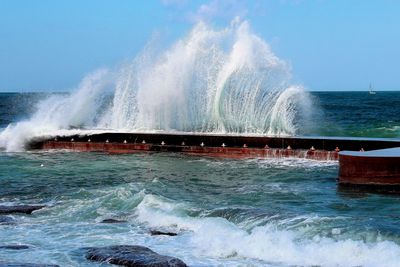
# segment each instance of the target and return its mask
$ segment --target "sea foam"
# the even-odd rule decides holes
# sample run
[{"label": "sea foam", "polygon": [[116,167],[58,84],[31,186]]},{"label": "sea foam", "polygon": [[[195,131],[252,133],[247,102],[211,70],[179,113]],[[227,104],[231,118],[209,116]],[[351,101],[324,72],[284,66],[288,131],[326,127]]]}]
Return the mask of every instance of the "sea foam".
[{"label": "sea foam", "polygon": [[[243,228],[223,218],[217,217],[192,217],[184,214],[185,205],[181,203],[177,204],[169,200],[148,194],[137,207],[135,213],[139,221],[153,227],[171,227],[188,233],[187,245],[197,257],[210,257],[217,261],[238,259],[257,260],[261,261],[260,265],[284,266],[397,266],[400,255],[400,247],[392,241],[378,241],[370,242],[348,239],[340,239],[340,233],[336,228],[332,230],[338,238],[315,235],[311,237],[306,237],[299,230],[280,228],[279,223],[273,222],[250,229]],[[311,222],[317,218],[313,218],[307,221],[313,227]]]}]

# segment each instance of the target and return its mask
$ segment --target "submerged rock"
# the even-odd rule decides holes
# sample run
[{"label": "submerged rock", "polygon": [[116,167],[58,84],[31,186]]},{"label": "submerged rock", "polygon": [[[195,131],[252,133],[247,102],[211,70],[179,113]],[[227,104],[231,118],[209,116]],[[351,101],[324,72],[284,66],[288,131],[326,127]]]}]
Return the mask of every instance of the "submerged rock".
[{"label": "submerged rock", "polygon": [[60,267],[57,265],[47,264],[43,264],[25,263],[20,263],[4,262],[0,261],[0,267]]},{"label": "submerged rock", "polygon": [[111,219],[105,219],[100,222],[102,223],[106,223],[110,224],[119,223],[124,223],[128,222],[124,220],[120,220],[109,218]]},{"label": "submerged rock", "polygon": [[161,255],[157,253],[146,247],[141,246],[115,245],[117,246],[112,246],[96,248],[88,248],[86,254],[86,259],[102,262],[107,262],[112,264],[125,266],[130,267],[130,266],[141,267],[185,267],[187,266],[184,262],[177,258]]},{"label": "submerged rock", "polygon": [[15,219],[14,218],[10,216],[0,215],[0,225],[8,225],[13,224],[15,223]]},{"label": "submerged rock", "polygon": [[7,206],[1,206],[0,204],[0,214],[5,214],[20,213],[31,214],[33,211],[41,209],[45,207],[45,205],[25,205]]},{"label": "submerged rock", "polygon": [[29,249],[30,247],[26,245],[0,245],[0,249],[5,249],[18,250]]},{"label": "submerged rock", "polygon": [[179,235],[178,234],[174,232],[163,231],[154,229],[152,230],[150,230],[150,234],[154,236],[157,235],[175,236]]}]

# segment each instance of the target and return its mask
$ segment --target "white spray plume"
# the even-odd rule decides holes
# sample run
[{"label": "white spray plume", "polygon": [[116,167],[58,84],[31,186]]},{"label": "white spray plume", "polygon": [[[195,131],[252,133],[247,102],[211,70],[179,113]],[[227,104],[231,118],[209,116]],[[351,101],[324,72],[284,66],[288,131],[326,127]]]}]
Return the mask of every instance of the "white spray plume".
[{"label": "white spray plume", "polygon": [[248,22],[241,22],[235,19],[228,28],[217,31],[209,27],[204,23],[198,23],[186,38],[179,40],[170,48],[155,58],[147,54],[147,50],[135,59],[134,64],[124,68],[118,81],[112,109],[112,119],[103,123],[102,127],[132,129],[143,131],[160,130],[173,131],[234,133],[296,135],[298,121],[307,119],[312,109],[308,94],[299,86],[290,85],[290,70],[286,63],[274,55],[266,42],[251,32]]},{"label": "white spray plume", "polygon": [[[10,151],[21,150],[27,140],[37,136],[55,134],[59,131],[73,128],[118,130],[123,131],[174,131],[282,135],[296,135],[299,129],[308,125],[312,111],[312,104],[309,96],[300,86],[290,84],[290,69],[286,63],[273,54],[268,44],[258,36],[251,32],[249,23],[236,18],[227,28],[216,30],[202,22],[198,23],[186,37],[179,40],[168,49],[158,54],[154,54],[152,49],[146,49],[135,58],[131,64],[126,64],[114,73],[104,70],[100,70],[86,77],[76,91],[67,96],[56,95],[42,101],[39,105],[38,110],[29,120],[10,125],[0,134],[0,146]],[[111,82],[115,94],[107,100],[107,89]]]},{"label": "white spray plume", "polygon": [[53,95],[41,101],[38,105],[36,111],[29,120],[19,122],[15,124],[11,124],[0,133],[0,147],[6,148],[7,151],[22,151],[27,141],[36,137],[58,134],[60,130],[66,130],[71,128],[94,127],[99,116],[98,110],[99,104],[103,102],[107,85],[109,72],[103,69],[90,74],[84,78],[77,90],[69,95]]}]

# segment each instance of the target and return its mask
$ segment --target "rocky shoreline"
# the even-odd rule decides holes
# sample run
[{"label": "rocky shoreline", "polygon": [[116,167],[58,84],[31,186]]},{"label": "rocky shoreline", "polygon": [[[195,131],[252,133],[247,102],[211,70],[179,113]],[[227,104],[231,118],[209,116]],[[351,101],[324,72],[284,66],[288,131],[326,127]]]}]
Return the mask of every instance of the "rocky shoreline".
[{"label": "rocky shoreline", "polygon": [[[187,265],[180,259],[173,257],[159,254],[147,247],[136,245],[113,245],[115,246],[95,247],[83,248],[84,256],[87,260],[123,266],[148,267],[186,267]],[[15,225],[18,221],[10,214],[25,214],[30,215],[35,211],[48,207],[45,205],[33,205],[19,204],[17,205],[0,205],[0,226],[10,226]],[[12,262],[0,261],[0,267],[60,267],[57,265],[49,264],[18,262]],[[32,248],[30,245],[20,244],[0,244],[0,250],[28,250]],[[177,233],[155,229],[150,229],[149,234],[153,236],[157,236],[161,235],[166,236],[176,236]],[[123,223],[127,223],[127,221],[118,219],[108,218],[99,222],[101,223],[110,224]]]}]

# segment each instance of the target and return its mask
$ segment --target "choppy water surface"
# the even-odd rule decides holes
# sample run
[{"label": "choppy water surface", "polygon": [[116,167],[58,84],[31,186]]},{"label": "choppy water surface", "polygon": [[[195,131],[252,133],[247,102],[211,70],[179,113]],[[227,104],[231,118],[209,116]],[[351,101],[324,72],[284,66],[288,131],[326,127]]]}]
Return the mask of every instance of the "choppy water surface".
[{"label": "choppy water surface", "polygon": [[[0,203],[43,203],[49,207],[29,215],[13,215],[17,222],[13,225],[0,225],[0,244],[28,244],[32,249],[18,251],[0,250],[1,260],[54,263],[64,266],[98,266],[84,259],[82,247],[115,244],[134,244],[147,246],[159,253],[179,257],[191,266],[371,266],[397,266],[400,258],[400,228],[398,224],[400,213],[399,197],[394,195],[382,195],[342,190],[336,186],[337,164],[333,162],[322,162],[294,159],[276,160],[264,159],[242,160],[203,158],[172,154],[142,154],[113,156],[94,153],[67,153],[60,151],[36,153],[0,153]],[[148,230],[154,228],[180,232],[177,237],[151,236]],[[99,221],[108,218],[127,220],[126,224],[103,224]]]}]

